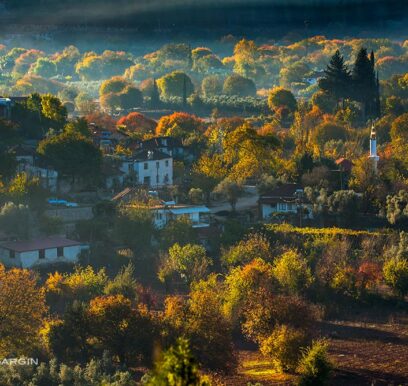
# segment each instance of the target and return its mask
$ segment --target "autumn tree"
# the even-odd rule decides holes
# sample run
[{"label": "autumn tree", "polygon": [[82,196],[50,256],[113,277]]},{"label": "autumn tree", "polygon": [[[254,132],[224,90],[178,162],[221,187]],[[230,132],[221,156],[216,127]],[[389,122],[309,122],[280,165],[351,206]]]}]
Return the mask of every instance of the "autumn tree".
[{"label": "autumn tree", "polygon": [[216,154],[212,156],[207,154],[203,154],[199,159],[193,166],[192,183],[193,187],[200,188],[204,192],[205,196],[205,200],[207,204],[210,202],[210,195],[214,189],[218,184],[225,176],[225,171],[222,156]]},{"label": "autumn tree", "polygon": [[211,370],[230,371],[234,369],[236,365],[236,360],[232,345],[231,324],[224,315],[222,309],[222,292],[219,284],[216,275],[211,275],[208,279],[194,284],[191,291],[189,299],[186,301],[179,299],[178,303],[167,301],[167,308],[165,312],[167,321],[176,328],[190,340],[192,351],[203,367]]},{"label": "autumn tree", "polygon": [[133,112],[119,119],[117,123],[117,126],[124,129],[128,133],[134,135],[140,136],[142,139],[144,135],[153,135],[155,131],[157,125],[155,121],[137,112]]},{"label": "autumn tree", "polygon": [[156,335],[154,322],[146,308],[142,306],[133,307],[130,300],[121,295],[111,295],[92,299],[89,305],[88,315],[93,324],[90,333],[94,345],[96,349],[107,350],[123,364],[133,364],[138,363],[138,357],[141,358],[140,362],[145,364],[151,362],[154,340]]},{"label": "autumn tree", "polygon": [[257,257],[248,263],[231,269],[225,279],[225,285],[223,311],[232,323],[234,327],[237,327],[242,318],[247,305],[260,289],[271,296],[277,287],[273,272],[273,266],[259,257]]},{"label": "autumn tree", "polygon": [[193,134],[197,134],[201,133],[204,129],[204,124],[203,120],[194,115],[186,113],[181,112],[177,112],[170,115],[164,116],[160,119],[157,125],[156,130],[156,135],[173,136],[185,138]]},{"label": "autumn tree", "polygon": [[246,264],[257,258],[260,258],[266,261],[270,261],[272,258],[271,250],[271,246],[269,241],[263,234],[259,233],[251,233],[242,240],[228,249],[223,252],[222,259],[223,263],[229,267],[231,267]]},{"label": "autumn tree", "polygon": [[0,264],[0,354],[4,359],[12,355],[22,355],[29,356],[32,351],[39,343],[39,331],[43,321],[47,308],[43,290],[37,285],[37,278],[33,272],[28,270],[15,268],[6,270],[4,266]]},{"label": "autumn tree", "polygon": [[290,112],[294,112],[297,108],[297,102],[294,96],[290,91],[285,89],[281,87],[274,87],[270,92],[268,98],[268,105],[271,110],[276,111],[281,107],[287,108]]},{"label": "autumn tree", "polygon": [[309,287],[313,280],[312,274],[307,262],[299,253],[293,250],[291,250],[286,252],[277,259],[275,261],[273,271],[274,276],[282,289],[288,293],[298,294],[304,291],[308,287]]}]

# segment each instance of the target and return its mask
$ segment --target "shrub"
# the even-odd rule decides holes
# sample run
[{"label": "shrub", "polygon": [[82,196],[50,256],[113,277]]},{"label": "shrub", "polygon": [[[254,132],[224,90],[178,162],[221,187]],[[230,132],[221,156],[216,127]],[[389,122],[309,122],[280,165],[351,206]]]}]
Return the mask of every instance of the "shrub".
[{"label": "shrub", "polygon": [[300,293],[312,283],[313,279],[310,269],[305,259],[295,251],[292,250],[285,253],[277,260],[274,266],[274,275],[283,289],[289,293]]},{"label": "shrub", "polygon": [[408,293],[408,260],[401,258],[390,258],[384,265],[383,268],[384,277],[386,282],[393,290],[396,294],[402,297]]},{"label": "shrub", "polygon": [[299,382],[299,386],[318,386],[326,384],[328,378],[333,367],[327,355],[328,343],[322,339],[317,341],[314,341],[312,345],[304,351],[299,364],[298,371],[301,375]]},{"label": "shrub", "polygon": [[198,367],[189,347],[187,340],[181,338],[177,340],[177,344],[164,353],[162,360],[157,363],[155,369],[153,371],[142,378],[142,384],[145,385],[159,386],[163,385],[192,386],[199,386],[210,385],[199,373]]},{"label": "shrub", "polygon": [[275,328],[271,334],[260,342],[260,350],[262,354],[272,359],[273,364],[277,371],[293,371],[296,369],[299,359],[301,356],[301,347],[305,347],[307,344],[307,335],[302,331],[283,325]]}]

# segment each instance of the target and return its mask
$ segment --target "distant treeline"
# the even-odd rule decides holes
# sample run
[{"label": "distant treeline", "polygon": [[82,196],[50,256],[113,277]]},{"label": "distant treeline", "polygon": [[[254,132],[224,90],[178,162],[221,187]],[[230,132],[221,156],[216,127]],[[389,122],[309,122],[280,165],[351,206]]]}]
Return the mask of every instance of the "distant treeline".
[{"label": "distant treeline", "polygon": [[288,28],[308,28],[309,23],[313,26],[334,23],[360,23],[384,21],[402,18],[408,9],[407,1],[401,0],[310,0],[305,1],[295,0],[256,0],[251,2],[240,0],[224,0],[220,1],[208,0],[176,0],[172,1],[158,0],[67,0],[63,1],[59,0],[4,0],[5,12],[0,12],[0,16],[16,23],[73,25],[84,24],[133,27],[147,29],[173,28],[178,29],[188,27],[202,28],[213,27],[229,29],[233,32],[237,29],[245,27],[272,28],[277,25],[285,24]]}]

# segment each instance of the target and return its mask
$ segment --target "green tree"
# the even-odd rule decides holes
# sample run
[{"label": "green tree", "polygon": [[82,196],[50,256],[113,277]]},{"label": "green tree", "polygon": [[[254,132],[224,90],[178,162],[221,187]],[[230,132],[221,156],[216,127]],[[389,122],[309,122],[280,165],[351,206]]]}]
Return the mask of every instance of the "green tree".
[{"label": "green tree", "polygon": [[154,370],[142,378],[142,384],[149,386],[208,386],[211,384],[205,380],[205,378],[200,375],[198,367],[189,347],[187,339],[179,338],[174,346],[170,347],[170,349],[166,351],[160,361],[157,362]]},{"label": "green tree", "polygon": [[56,136],[51,136],[43,140],[39,143],[37,151],[41,156],[63,176],[70,176],[74,183],[76,178],[88,179],[96,181],[99,176],[102,160],[102,156],[100,150],[87,138],[78,133],[69,133],[65,132]]},{"label": "green tree", "polygon": [[232,74],[227,77],[224,82],[223,87],[223,93],[230,96],[234,96],[247,97],[256,95],[256,88],[255,84],[252,80],[237,74]]},{"label": "green tree", "polygon": [[168,250],[172,246],[177,243],[182,246],[189,244],[196,244],[198,240],[196,232],[194,228],[192,227],[192,223],[188,216],[181,216],[176,219],[169,222],[166,225],[162,230],[160,239],[161,241],[161,249]]},{"label": "green tree", "polygon": [[35,74],[40,76],[44,78],[50,78],[56,75],[57,75],[57,66],[54,61],[51,60],[47,58],[39,58],[34,64],[32,68],[32,72]]},{"label": "green tree", "polygon": [[353,88],[352,94],[355,100],[362,103],[364,107],[364,118],[369,117],[377,117],[378,115],[378,84],[375,72],[375,61],[373,51],[369,59],[366,48],[361,48],[357,54],[352,72]]},{"label": "green tree", "polygon": [[185,73],[181,71],[175,71],[165,75],[156,81],[159,89],[161,97],[166,98],[175,97],[186,98],[191,95],[194,91],[194,86],[189,76]]},{"label": "green tree", "polygon": [[328,343],[323,340],[318,340],[313,342],[311,346],[306,349],[303,353],[299,363],[298,370],[300,374],[299,386],[323,386],[327,384],[331,372],[333,368],[333,365],[328,357]]},{"label": "green tree", "polygon": [[1,229],[7,234],[13,237],[25,240],[29,239],[32,233],[33,224],[33,220],[32,215],[30,211],[27,206],[21,204],[17,205],[11,202],[7,202],[0,210],[0,221]]},{"label": "green tree", "polygon": [[336,50],[325,70],[325,75],[319,81],[319,86],[323,91],[332,96],[337,100],[344,99],[350,96],[351,84],[351,74],[344,62],[344,59],[339,50]]},{"label": "green tree", "polygon": [[274,87],[270,92],[268,98],[268,105],[271,110],[277,111],[278,109],[283,107],[288,109],[290,112],[294,112],[297,108],[297,102],[292,92],[281,87]]},{"label": "green tree", "polygon": [[85,118],[81,117],[82,118],[77,118],[74,120],[66,124],[64,128],[64,132],[71,134],[79,134],[83,136],[88,138],[91,137],[91,132],[89,128],[87,120]]},{"label": "green tree", "polygon": [[274,276],[277,280],[280,286],[287,292],[297,294],[303,292],[308,287],[309,287],[313,280],[312,274],[307,262],[298,252],[292,250],[285,253],[275,261],[273,270]]},{"label": "green tree", "polygon": [[137,296],[138,284],[135,278],[135,270],[134,265],[130,263],[126,266],[121,268],[120,272],[115,276],[115,278],[107,283],[104,289],[104,293],[107,295],[122,295],[127,298],[131,300],[137,300]]},{"label": "green tree", "polygon": [[168,254],[163,261],[158,275],[161,281],[166,281],[175,274],[177,274],[181,280],[187,284],[204,279],[207,274],[212,263],[211,259],[207,257],[206,251],[204,247],[200,245],[188,244],[181,246],[177,243],[169,249]]},{"label": "green tree", "polygon": [[116,238],[119,242],[124,244],[136,252],[140,252],[143,255],[152,249],[151,244],[152,238],[155,233],[155,229],[152,212],[147,205],[136,203],[133,205],[119,208],[119,212],[115,222],[115,232]]},{"label": "green tree", "polygon": [[394,292],[402,298],[408,293],[408,260],[404,258],[400,257],[394,257],[385,262],[383,267],[383,271],[385,282],[391,287]]},{"label": "green tree", "polygon": [[7,187],[7,195],[9,199],[13,202],[17,204],[21,204],[26,205],[32,210],[37,212],[41,212],[45,208],[46,204],[46,199],[48,195],[48,191],[42,187],[40,180],[36,177],[31,177],[26,173],[18,173],[9,183]]},{"label": "green tree", "polygon": [[50,94],[46,94],[41,96],[41,104],[42,114],[47,118],[53,121],[61,128],[66,122],[67,116],[67,111],[58,98]]},{"label": "green tree", "polygon": [[242,185],[234,181],[230,180],[226,178],[222,181],[215,187],[214,192],[219,194],[225,197],[231,206],[233,212],[235,211],[237,202],[239,198],[243,195],[244,190]]},{"label": "green tree", "polygon": [[206,77],[202,81],[201,85],[201,89],[203,96],[207,98],[210,97],[214,96],[218,96],[222,93],[223,89],[223,85],[222,81],[220,77],[216,75],[210,75]]}]

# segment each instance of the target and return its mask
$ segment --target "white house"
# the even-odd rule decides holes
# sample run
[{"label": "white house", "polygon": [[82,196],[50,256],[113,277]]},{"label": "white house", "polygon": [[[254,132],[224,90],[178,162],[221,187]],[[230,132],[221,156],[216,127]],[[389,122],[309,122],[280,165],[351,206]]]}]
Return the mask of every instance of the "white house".
[{"label": "white house", "polygon": [[52,169],[36,166],[35,151],[30,148],[26,148],[22,146],[17,146],[14,150],[15,156],[18,163],[17,170],[19,173],[24,172],[31,177],[35,177],[39,178],[41,185],[45,188],[52,192],[56,192],[58,185],[58,172]]},{"label": "white house", "polygon": [[173,202],[168,202],[150,208],[153,213],[154,222],[157,228],[161,229],[165,227],[168,222],[175,220],[183,216],[188,217],[192,224],[192,228],[206,228],[210,226],[210,210],[206,206],[202,205],[192,205],[176,204]]},{"label": "white house", "polygon": [[134,156],[123,160],[119,169],[124,174],[124,178],[127,178],[131,180],[136,184],[140,185],[144,185],[151,188],[161,187],[173,184],[173,157],[168,154],[153,150],[142,150],[142,151],[135,153]]},{"label": "white house", "polygon": [[269,220],[276,214],[295,214],[300,213],[301,207],[304,212],[303,218],[312,218],[312,207],[307,201],[304,196],[304,192],[300,185],[296,184],[287,183],[279,186],[272,190],[268,193],[260,196],[258,201],[261,219],[265,220]]},{"label": "white house", "polygon": [[76,263],[82,251],[89,249],[89,245],[85,243],[67,239],[60,237],[51,237],[47,238],[25,241],[17,241],[5,242],[0,244],[0,261],[6,266],[11,266],[23,268],[29,268],[38,265],[60,262]]}]

